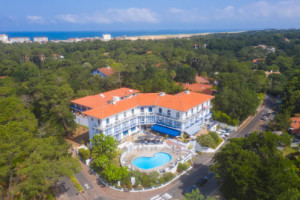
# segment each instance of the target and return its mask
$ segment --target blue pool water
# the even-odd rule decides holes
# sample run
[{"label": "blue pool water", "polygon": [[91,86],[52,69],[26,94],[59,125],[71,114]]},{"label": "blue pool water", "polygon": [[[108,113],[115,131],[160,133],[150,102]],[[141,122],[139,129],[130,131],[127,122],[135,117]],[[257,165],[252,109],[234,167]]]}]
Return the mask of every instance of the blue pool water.
[{"label": "blue pool water", "polygon": [[160,152],[153,155],[155,156],[152,157],[140,157],[133,160],[133,164],[137,167],[143,169],[150,169],[155,168],[162,165],[167,163],[168,162],[172,159],[172,156],[170,154],[166,153],[164,153]]}]

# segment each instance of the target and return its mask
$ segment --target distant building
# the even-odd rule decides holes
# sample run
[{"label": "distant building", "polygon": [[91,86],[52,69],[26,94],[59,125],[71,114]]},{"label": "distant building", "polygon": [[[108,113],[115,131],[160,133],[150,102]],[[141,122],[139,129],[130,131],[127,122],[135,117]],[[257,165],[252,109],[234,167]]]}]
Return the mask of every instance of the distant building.
[{"label": "distant building", "polygon": [[203,77],[196,75],[195,78],[196,83],[203,84],[210,84],[210,81],[207,79],[209,78]]},{"label": "distant building", "polygon": [[0,34],[0,42],[7,43],[8,43],[8,36],[5,34]]},{"label": "distant building", "polygon": [[196,42],[194,45],[194,49],[199,49],[199,46]]},{"label": "distant building", "polygon": [[3,79],[9,76],[0,76],[1,79]]},{"label": "distant building", "polygon": [[290,120],[292,121],[290,127],[290,129],[288,129],[292,132],[291,133],[298,135],[296,136],[300,136],[300,117],[291,117]]},{"label": "distant building", "polygon": [[254,48],[258,48],[259,47],[269,52],[275,53],[276,50],[275,47],[269,47],[266,45],[259,45],[257,46],[253,46]]},{"label": "distant building", "polygon": [[52,54],[52,56],[55,60],[64,59],[64,56],[62,55],[56,54]]},{"label": "distant building", "polygon": [[257,65],[258,64],[265,60],[266,59],[260,58],[256,59],[254,59],[253,58],[252,63]]},{"label": "distant building", "polygon": [[190,84],[188,83],[184,83],[180,84],[182,85],[184,90],[189,90],[195,92],[199,92],[205,94],[211,95],[216,91],[210,88],[214,87],[212,86],[207,84],[195,83]]},{"label": "distant building", "polygon": [[47,43],[48,41],[48,37],[34,37],[34,40],[32,41],[39,43]]},{"label": "distant building", "polygon": [[13,38],[10,38],[10,42],[13,43],[26,43],[31,42],[31,41],[29,37],[17,37]]},{"label": "distant building", "polygon": [[102,36],[104,41],[108,41],[112,39],[110,34],[103,34]]},{"label": "distant building", "polygon": [[265,71],[266,76],[269,76],[271,74],[282,74],[279,72],[273,72],[272,69],[269,73],[269,71]]},{"label": "distant building", "polygon": [[284,38],[285,43],[286,42],[290,42],[290,40],[288,38]]},{"label": "distant building", "polygon": [[107,67],[99,68],[93,71],[92,73],[93,75],[97,75],[97,74],[101,76],[101,77],[105,77],[113,75],[115,72],[115,70],[114,70],[108,66]]}]

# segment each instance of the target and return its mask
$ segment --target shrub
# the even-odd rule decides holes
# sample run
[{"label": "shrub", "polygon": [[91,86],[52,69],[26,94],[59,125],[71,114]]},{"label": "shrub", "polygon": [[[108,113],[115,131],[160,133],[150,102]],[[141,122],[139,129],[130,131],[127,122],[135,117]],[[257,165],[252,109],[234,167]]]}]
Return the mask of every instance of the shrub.
[{"label": "shrub", "polygon": [[149,178],[147,174],[143,173],[142,178],[142,184],[145,188],[149,188],[151,186]]},{"label": "shrub", "polygon": [[197,142],[202,146],[212,148],[216,148],[216,144],[214,140],[211,136],[212,135],[206,134],[204,135],[200,135],[202,136],[197,137]]},{"label": "shrub", "polygon": [[180,162],[177,167],[177,172],[182,173],[180,172],[184,171],[188,169],[188,166],[184,163],[182,163]]},{"label": "shrub", "polygon": [[160,175],[157,171],[152,171],[154,172],[150,172],[148,176],[149,178],[149,182],[151,187],[152,186],[157,185],[157,182]]},{"label": "shrub", "polygon": [[174,174],[170,172],[165,173],[163,175],[163,179],[164,177],[165,182],[167,182],[173,179],[174,178]]},{"label": "shrub", "polygon": [[84,148],[80,148],[78,152],[79,156],[84,160],[87,160],[90,156],[90,151]]},{"label": "shrub", "polygon": [[238,120],[236,119],[234,119],[227,115],[227,114],[220,111],[213,111],[212,114],[213,118],[218,121],[228,124],[228,125],[237,126],[238,122]]},{"label": "shrub", "polygon": [[220,142],[220,139],[217,133],[213,132],[209,132],[208,134],[214,139],[216,145],[217,144]]}]

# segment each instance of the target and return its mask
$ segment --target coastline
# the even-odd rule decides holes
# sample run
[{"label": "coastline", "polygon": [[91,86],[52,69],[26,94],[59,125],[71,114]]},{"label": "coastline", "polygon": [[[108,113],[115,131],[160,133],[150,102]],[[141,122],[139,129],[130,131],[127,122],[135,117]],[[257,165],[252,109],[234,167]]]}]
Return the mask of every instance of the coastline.
[{"label": "coastline", "polygon": [[208,33],[210,32],[205,33],[201,33],[187,34],[177,34],[159,35],[150,35],[134,36],[126,37],[126,40],[136,41],[137,40],[161,40],[166,39],[183,38],[189,38],[195,36],[202,36],[211,34],[228,33],[241,33],[246,31],[236,31],[234,32],[226,32]]}]

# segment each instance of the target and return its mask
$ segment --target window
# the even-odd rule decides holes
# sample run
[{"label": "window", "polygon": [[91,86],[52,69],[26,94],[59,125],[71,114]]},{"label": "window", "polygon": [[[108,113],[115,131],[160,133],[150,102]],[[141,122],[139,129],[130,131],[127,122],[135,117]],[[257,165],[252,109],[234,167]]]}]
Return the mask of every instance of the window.
[{"label": "window", "polygon": [[124,118],[128,117],[127,116],[127,112],[124,112]]},{"label": "window", "polygon": [[109,124],[109,118],[106,119],[106,124]]},{"label": "window", "polygon": [[176,114],[177,119],[178,118],[180,117],[180,113],[178,111]]},{"label": "window", "polygon": [[100,120],[98,118],[98,126],[100,124]]},{"label": "window", "polygon": [[148,111],[149,109],[149,112],[152,112],[152,107],[149,107]]},{"label": "window", "polygon": [[132,116],[134,113],[134,109],[131,110]]},{"label": "window", "polygon": [[172,115],[171,114],[170,110],[168,110],[167,113],[168,116]]},{"label": "window", "polygon": [[91,118],[91,121],[93,121],[93,118]]},{"label": "window", "polygon": [[162,108],[159,108],[159,112],[161,115],[162,111]]},{"label": "window", "polygon": [[187,118],[188,114],[186,111],[186,114],[185,112]]},{"label": "window", "polygon": [[115,118],[116,121],[118,121],[118,115],[116,115]]},{"label": "window", "polygon": [[144,107],[141,107],[140,110],[143,114],[144,111]]},{"label": "window", "polygon": [[191,112],[193,115],[193,109],[192,107]]},{"label": "window", "polygon": [[199,111],[199,106],[197,106],[197,111]]}]

